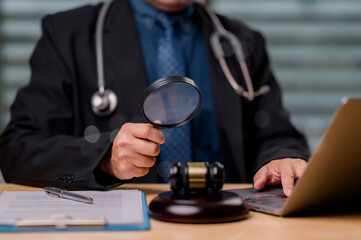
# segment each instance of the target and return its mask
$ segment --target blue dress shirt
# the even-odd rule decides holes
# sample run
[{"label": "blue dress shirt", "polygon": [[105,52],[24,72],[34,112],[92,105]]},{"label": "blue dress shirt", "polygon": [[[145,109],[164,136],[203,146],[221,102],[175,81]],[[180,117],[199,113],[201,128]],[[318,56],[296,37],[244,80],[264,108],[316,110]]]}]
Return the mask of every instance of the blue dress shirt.
[{"label": "blue dress shirt", "polygon": [[[186,9],[178,13],[171,14],[174,19],[177,23],[176,25],[175,38],[177,46],[181,51],[183,59],[186,64],[186,76],[195,81],[199,88],[202,95],[202,105],[196,117],[191,121],[191,125],[193,148],[193,161],[214,163],[215,161],[222,162],[222,157],[219,139],[213,96],[213,92],[207,53],[205,47],[204,40],[200,28],[193,20],[194,10],[194,4],[190,4]],[[159,11],[147,2],[143,0],[130,0],[133,9],[144,60],[147,75],[149,83],[155,82],[157,71],[155,61],[158,40],[162,33],[162,29],[157,22],[156,17]]]}]

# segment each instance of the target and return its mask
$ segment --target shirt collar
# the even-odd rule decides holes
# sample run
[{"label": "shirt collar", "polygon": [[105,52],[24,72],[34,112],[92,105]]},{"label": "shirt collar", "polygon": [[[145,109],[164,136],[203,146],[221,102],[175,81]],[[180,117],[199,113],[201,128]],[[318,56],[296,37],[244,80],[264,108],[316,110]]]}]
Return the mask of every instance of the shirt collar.
[{"label": "shirt collar", "polygon": [[[155,23],[156,23],[157,15],[161,13],[161,11],[157,9],[150,4],[145,0],[130,0],[131,5],[136,16],[138,18],[142,21],[150,28],[154,27]],[[190,31],[190,30],[195,9],[194,3],[191,3],[187,8],[179,12],[173,13],[166,13],[170,15],[170,17],[174,19],[173,21],[178,22],[179,26],[186,31]]]}]

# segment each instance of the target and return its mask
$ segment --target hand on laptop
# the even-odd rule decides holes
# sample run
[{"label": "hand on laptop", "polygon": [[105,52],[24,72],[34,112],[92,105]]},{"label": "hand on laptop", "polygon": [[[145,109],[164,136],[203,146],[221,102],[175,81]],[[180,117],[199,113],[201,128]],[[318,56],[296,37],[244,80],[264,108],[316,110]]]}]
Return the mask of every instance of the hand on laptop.
[{"label": "hand on laptop", "polygon": [[282,184],[283,187],[283,191],[286,196],[290,196],[294,188],[294,183],[295,179],[300,178],[305,170],[308,164],[305,160],[300,159],[288,158],[273,160],[259,169],[256,173],[254,177],[254,189],[260,189],[267,185],[277,185]]}]

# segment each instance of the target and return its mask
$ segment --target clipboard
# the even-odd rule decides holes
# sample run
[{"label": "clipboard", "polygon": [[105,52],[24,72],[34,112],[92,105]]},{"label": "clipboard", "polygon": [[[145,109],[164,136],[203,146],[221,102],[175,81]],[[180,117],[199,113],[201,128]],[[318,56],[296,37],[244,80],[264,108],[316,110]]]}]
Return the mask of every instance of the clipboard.
[{"label": "clipboard", "polygon": [[74,218],[69,216],[63,215],[53,215],[46,218],[20,218],[12,225],[0,225],[0,232],[31,232],[54,231],[112,231],[135,230],[150,230],[150,222],[148,213],[146,200],[144,192],[141,192],[141,194],[143,221],[142,223],[132,224],[108,224],[105,218]]}]

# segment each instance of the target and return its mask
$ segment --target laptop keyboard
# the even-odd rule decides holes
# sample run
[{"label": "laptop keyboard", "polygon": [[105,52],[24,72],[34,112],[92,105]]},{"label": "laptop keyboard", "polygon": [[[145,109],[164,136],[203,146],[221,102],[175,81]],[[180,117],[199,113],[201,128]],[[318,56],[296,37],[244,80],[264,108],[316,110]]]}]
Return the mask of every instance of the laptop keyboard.
[{"label": "laptop keyboard", "polygon": [[288,199],[284,194],[282,188],[269,188],[263,191],[258,191],[252,188],[247,188],[243,189],[237,189],[227,190],[236,193],[242,197],[249,205],[250,209],[261,212],[269,213],[275,215],[279,215],[281,212]]},{"label": "laptop keyboard", "polygon": [[287,200],[287,197],[284,195],[276,195],[274,196],[256,196],[245,198],[245,199],[249,205],[255,205],[270,206],[274,208],[279,209],[283,207]]}]

